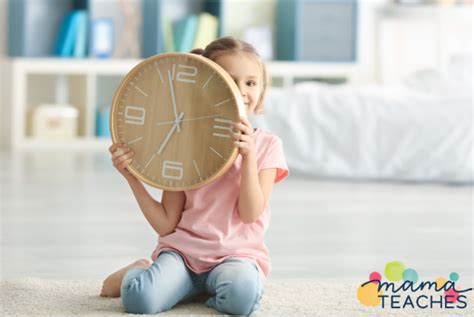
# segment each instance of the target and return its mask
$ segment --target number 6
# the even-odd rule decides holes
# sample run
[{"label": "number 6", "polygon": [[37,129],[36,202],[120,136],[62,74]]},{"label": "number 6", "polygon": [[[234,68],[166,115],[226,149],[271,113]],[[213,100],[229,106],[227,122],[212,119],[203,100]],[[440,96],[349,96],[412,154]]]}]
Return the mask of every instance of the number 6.
[{"label": "number 6", "polygon": [[[162,176],[166,178],[180,180],[182,180],[183,176],[183,164],[184,163],[165,160],[163,163]],[[168,173],[173,171],[178,171],[178,175],[171,175]]]}]

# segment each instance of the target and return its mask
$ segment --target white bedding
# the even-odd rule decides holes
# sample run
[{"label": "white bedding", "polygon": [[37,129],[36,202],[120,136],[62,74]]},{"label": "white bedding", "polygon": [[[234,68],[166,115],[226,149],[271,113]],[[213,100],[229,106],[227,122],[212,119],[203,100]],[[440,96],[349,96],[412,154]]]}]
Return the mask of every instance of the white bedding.
[{"label": "white bedding", "polygon": [[437,72],[419,72],[399,86],[372,86],[368,87],[332,86],[314,83],[303,83],[290,88],[269,90],[266,101],[266,115],[250,118],[254,126],[271,131],[281,137],[288,164],[292,172],[311,176],[362,179],[447,182],[452,183],[472,183],[474,174],[472,82],[469,75],[463,69],[453,77]]}]

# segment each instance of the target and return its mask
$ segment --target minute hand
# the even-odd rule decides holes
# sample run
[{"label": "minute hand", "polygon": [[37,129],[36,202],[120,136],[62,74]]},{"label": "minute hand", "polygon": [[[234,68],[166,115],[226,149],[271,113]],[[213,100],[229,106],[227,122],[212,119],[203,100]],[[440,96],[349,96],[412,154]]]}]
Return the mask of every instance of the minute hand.
[{"label": "minute hand", "polygon": [[175,121],[173,121],[177,124],[177,128],[178,132],[180,132],[180,128],[179,123],[177,110],[176,101],[174,90],[172,82],[172,78],[171,73],[172,72],[168,71],[168,78],[170,90],[171,98],[172,96],[172,101],[173,109],[175,117]]}]

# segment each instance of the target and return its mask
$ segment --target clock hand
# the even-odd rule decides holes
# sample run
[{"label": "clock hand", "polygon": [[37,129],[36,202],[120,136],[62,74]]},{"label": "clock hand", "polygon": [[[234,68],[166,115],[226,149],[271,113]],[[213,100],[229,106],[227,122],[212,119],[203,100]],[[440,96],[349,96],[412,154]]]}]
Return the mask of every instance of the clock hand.
[{"label": "clock hand", "polygon": [[[210,118],[220,117],[223,115],[213,115],[211,116],[207,116],[197,117],[188,119],[184,119],[180,121],[182,122],[187,121],[191,121],[196,120]],[[168,121],[157,123],[157,125],[163,125],[168,124],[176,122],[174,120],[172,121]]]},{"label": "clock hand", "polygon": [[174,90],[172,82],[172,79],[170,71],[168,71],[168,78],[170,90],[171,98],[172,96],[172,101],[173,109],[175,117],[175,123],[178,123],[177,128],[178,132],[180,132],[180,126],[179,126],[177,110],[175,94],[174,95]]},{"label": "clock hand", "polygon": [[157,154],[161,154],[164,148],[169,141],[174,132],[178,127],[179,130],[179,123],[181,122],[181,118],[182,118],[184,114],[182,111],[179,116],[165,138],[159,149]]}]

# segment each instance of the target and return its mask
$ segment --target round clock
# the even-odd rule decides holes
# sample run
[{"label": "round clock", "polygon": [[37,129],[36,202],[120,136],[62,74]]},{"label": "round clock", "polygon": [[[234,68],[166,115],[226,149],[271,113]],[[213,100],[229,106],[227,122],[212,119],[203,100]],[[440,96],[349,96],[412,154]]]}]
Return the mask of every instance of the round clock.
[{"label": "round clock", "polygon": [[232,123],[240,121],[239,116],[245,116],[244,104],[238,88],[228,73],[216,63],[199,55],[188,53],[167,53],[150,57],[137,65],[123,78],[114,96],[111,109],[110,124],[112,142],[126,144],[135,154],[134,159],[128,168],[131,173],[149,185],[165,190],[178,191],[196,188],[212,181],[224,173],[233,163],[237,157],[238,149],[234,146],[232,136],[233,130]]}]

